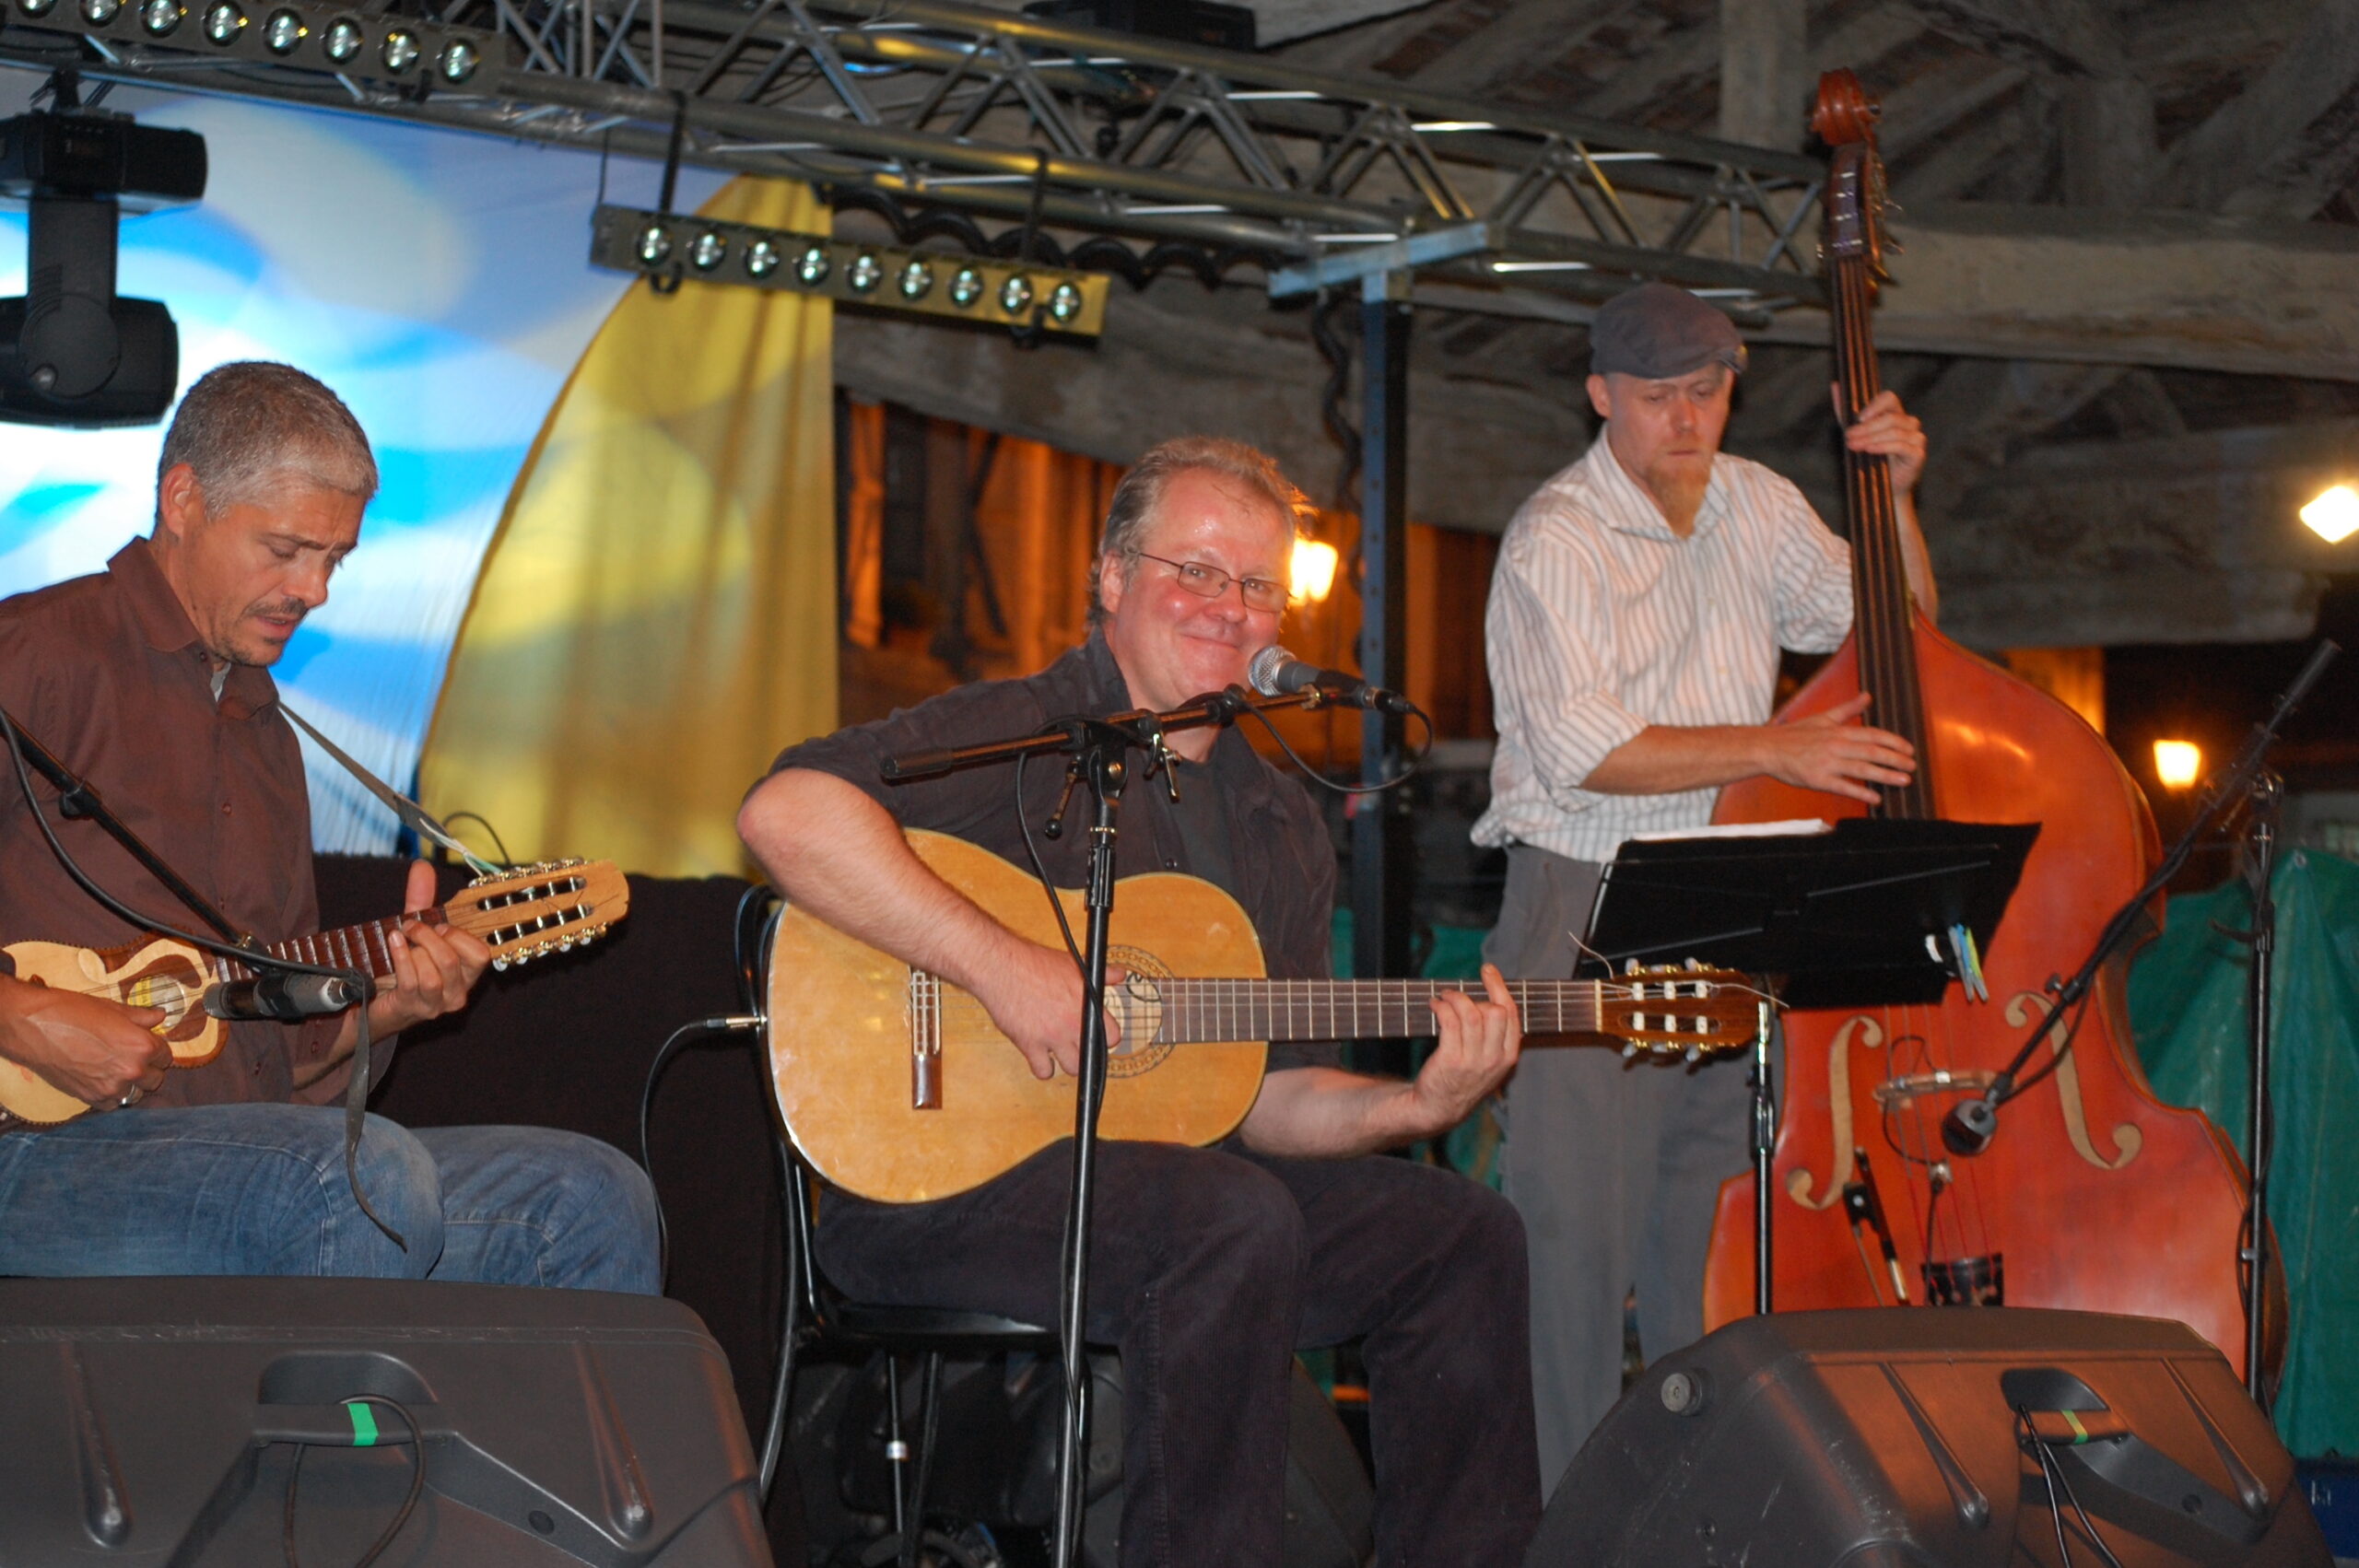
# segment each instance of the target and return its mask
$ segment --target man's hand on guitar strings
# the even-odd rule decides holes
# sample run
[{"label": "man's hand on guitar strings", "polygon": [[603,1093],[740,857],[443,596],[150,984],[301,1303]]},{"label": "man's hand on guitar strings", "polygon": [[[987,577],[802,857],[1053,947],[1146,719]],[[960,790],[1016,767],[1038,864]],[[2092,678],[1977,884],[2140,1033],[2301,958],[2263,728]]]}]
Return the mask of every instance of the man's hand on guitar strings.
[{"label": "man's hand on guitar strings", "polygon": [[[371,1032],[380,1038],[465,1007],[470,992],[490,962],[490,951],[477,937],[454,928],[405,920],[388,941],[394,973],[371,1004]],[[433,865],[420,860],[410,866],[404,907],[405,914],[426,909],[437,902]]]},{"label": "man's hand on guitar strings", "polygon": [[[1069,954],[1012,935],[1006,954],[970,988],[994,1023],[1022,1054],[1035,1077],[1046,1081],[1059,1070],[1079,1076],[1083,989],[1082,977]],[[1109,1048],[1121,1044],[1120,1014],[1113,1007],[1107,1008]],[[1123,978],[1125,971],[1109,965],[1108,981],[1109,990]]]},{"label": "man's hand on guitar strings", "polygon": [[108,1000],[0,977],[0,1054],[32,1071],[58,1089],[95,1107],[112,1109],[160,1086],[173,1059],[169,1043],[155,1031],[168,1020],[162,1008],[129,1006]]},{"label": "man's hand on guitar strings", "polygon": [[1487,963],[1481,968],[1486,1000],[1465,991],[1443,990],[1431,1003],[1439,1025],[1438,1043],[1410,1086],[1426,1127],[1424,1136],[1432,1136],[1457,1125],[1505,1080],[1518,1059],[1521,1037],[1520,1023],[1501,971]]}]

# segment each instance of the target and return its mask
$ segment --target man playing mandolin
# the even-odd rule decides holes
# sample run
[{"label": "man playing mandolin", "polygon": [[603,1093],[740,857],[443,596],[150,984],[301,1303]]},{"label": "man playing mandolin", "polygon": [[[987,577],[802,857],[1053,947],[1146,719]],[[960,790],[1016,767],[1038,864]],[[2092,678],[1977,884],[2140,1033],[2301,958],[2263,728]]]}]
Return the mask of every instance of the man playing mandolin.
[{"label": "man playing mandolin", "polygon": [[[1120,1346],[1125,1402],[1123,1563],[1276,1565],[1281,1550],[1288,1365],[1294,1349],[1363,1338],[1370,1377],[1379,1563],[1516,1564],[1539,1515],[1527,1377],[1523,1235],[1512,1211],[1485,1188],[1437,1168],[1368,1154],[1450,1129],[1505,1077],[1519,1054],[1519,1021],[1494,970],[1485,1000],[1450,991],[1438,999],[1438,1044],[1414,1082],[1378,1081],[1344,1071],[1335,1046],[1272,1047],[1268,1075],[1237,1134],[1213,1149],[1121,1141],[1101,1144],[1089,1299],[1092,1338]],[[1077,1071],[1084,988],[1070,956],[1019,936],[939,879],[910,852],[901,828],[936,828],[1024,864],[1023,818],[1038,829],[1058,803],[1062,769],[1031,766],[1020,802],[1004,766],[887,786],[877,766],[889,755],[1026,733],[1057,716],[1172,708],[1244,680],[1250,655],[1276,640],[1300,496],[1263,455],[1231,441],[1188,438],[1149,451],[1117,487],[1100,539],[1089,640],[1033,678],[972,685],[900,714],[789,750],[743,807],[741,834],[789,901],[844,932],[973,994],[1039,1079]],[[1187,871],[1226,888],[1251,918],[1271,976],[1325,977],[1335,858],[1309,794],[1228,731],[1173,734],[1175,802],[1159,778],[1134,779],[1125,797],[1118,845],[1121,873]],[[985,1310],[1054,1322],[1071,1149],[1059,1142],[975,1189],[928,1202],[885,1205],[831,1190],[820,1215],[820,1259],[837,1284],[871,1300]],[[1086,832],[1039,841],[1048,873],[1062,887],[1081,883]]]},{"label": "man playing mandolin", "polygon": [[[638,1167],[608,1146],[570,1134],[517,1127],[407,1130],[369,1116],[348,1181],[342,1097],[358,1034],[353,1015],[232,1024],[217,1058],[173,1071],[165,1012],[26,979],[0,954],[0,1056],[92,1111],[43,1127],[0,1117],[0,1274],[318,1274],[411,1277],[653,1291],[658,1285],[651,1192]],[[125,544],[104,571],[0,602],[0,702],[227,919],[266,943],[311,934],[318,924],[304,765],[268,672],[356,541],[378,474],[366,437],[340,399],[312,378],[284,365],[242,362],[214,369],[187,391],[163,443],[153,535]],[[43,838],[0,745],[0,940],[118,948],[145,938],[80,891]],[[463,1007],[490,954],[476,937],[418,920],[385,936],[392,977],[369,1007],[374,1040]],[[198,919],[94,824],[64,820],[56,790],[36,781],[41,806],[66,848],[100,886],[145,916],[184,928]],[[433,904],[432,868],[411,867],[406,910]]]},{"label": "man playing mandolin", "polygon": [[[1616,296],[1594,316],[1588,394],[1606,427],[1583,458],[1550,480],[1519,512],[1504,536],[1487,611],[1486,644],[1499,731],[1490,807],[1473,831],[1476,843],[1508,848],[1508,892],[1485,954],[1516,977],[1570,976],[1603,864],[1627,837],[1706,825],[1719,786],[1759,775],[1874,802],[1877,787],[1907,783],[1916,759],[1903,737],[1862,723],[1866,696],[1793,725],[1768,725],[1780,648],[1824,652],[1839,645],[1853,619],[1849,555],[1792,484],[1719,450],[1746,349],[1728,317],[1681,288],[1651,283]],[[1532,1235],[1532,1347],[1541,1457],[1551,1485],[1622,1390],[1625,1299],[1635,1289],[1642,1353],[1649,1362],[1701,1336],[1704,1267],[1719,1184],[1745,1167],[1749,1131],[1745,1065],[1733,1059],[1689,1070],[1601,1049],[1531,1054],[1508,1089],[1505,1184]],[[1908,586],[1930,616],[1935,594],[1910,495],[1926,454],[1920,425],[1885,392],[1844,432],[1850,449],[1889,459]]]}]

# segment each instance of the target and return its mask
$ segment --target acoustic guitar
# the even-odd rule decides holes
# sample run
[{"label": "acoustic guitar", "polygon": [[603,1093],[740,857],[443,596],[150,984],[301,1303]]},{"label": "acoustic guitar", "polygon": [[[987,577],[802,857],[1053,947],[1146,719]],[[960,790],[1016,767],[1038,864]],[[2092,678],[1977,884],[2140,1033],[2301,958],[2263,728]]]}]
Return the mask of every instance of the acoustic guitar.
[{"label": "acoustic guitar", "polygon": [[[593,941],[628,912],[629,887],[613,862],[572,860],[541,862],[476,878],[442,906],[282,942],[264,951],[297,962],[364,970],[381,982],[395,970],[385,937],[404,924],[417,922],[471,932],[491,948],[494,967],[502,969]],[[174,1068],[197,1068],[216,1059],[226,1040],[228,1024],[204,1011],[204,995],[211,986],[253,977],[246,965],[213,956],[177,941],[160,939],[100,950],[34,940],[6,946],[19,980],[104,997],[127,1005],[160,1007],[168,1016],[156,1031],[170,1044]],[[18,1063],[0,1058],[0,1106],[24,1122],[46,1126],[67,1121],[91,1108]]]},{"label": "acoustic guitar", "polygon": [[[793,1143],[815,1170],[839,1188],[881,1202],[933,1199],[979,1187],[1073,1130],[1076,1084],[1067,1074],[1040,1082],[972,996],[789,907],[778,916],[769,942],[767,1035],[776,1103]],[[1129,973],[1107,993],[1122,1037],[1110,1055],[1101,1137],[1203,1146],[1230,1133],[1258,1096],[1269,1042],[1433,1035],[1438,1028],[1429,1002],[1443,989],[1479,989],[1479,982],[1441,980],[1273,980],[1264,977],[1260,942],[1244,910],[1220,887],[1181,873],[1157,872],[1121,879],[1113,914],[1109,960]],[[1510,981],[1527,1036],[1611,1036],[1629,1049],[1691,1053],[1747,1047],[1755,1036],[1758,993],[1742,975],[1684,968],[1638,971],[1604,980]],[[987,850],[933,832],[910,831],[911,848],[939,877],[1019,934],[1055,948],[1063,942],[1036,878]],[[1059,892],[1076,930],[1084,919],[1080,891]]]}]

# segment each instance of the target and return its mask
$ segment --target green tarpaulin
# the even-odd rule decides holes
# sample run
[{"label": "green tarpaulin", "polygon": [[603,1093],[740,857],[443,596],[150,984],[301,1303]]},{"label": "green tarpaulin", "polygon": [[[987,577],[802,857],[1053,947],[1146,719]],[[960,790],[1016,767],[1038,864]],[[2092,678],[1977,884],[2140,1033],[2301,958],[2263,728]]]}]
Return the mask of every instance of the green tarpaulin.
[{"label": "green tarpaulin", "polygon": [[[2359,863],[2306,849],[2286,856],[2273,879],[2278,918],[2273,991],[2276,1020],[2272,1073],[2275,1131],[2269,1205],[2287,1278],[2291,1313],[2286,1360],[2275,1412],[2280,1432],[2296,1455],[2359,1454]],[[2243,1149],[2248,1112],[2248,947],[2214,926],[2241,932],[2250,919],[2250,896],[2238,883],[2169,901],[2165,933],[2138,958],[2129,989],[2133,1028],[2154,1089],[2165,1102],[2203,1108]]]}]

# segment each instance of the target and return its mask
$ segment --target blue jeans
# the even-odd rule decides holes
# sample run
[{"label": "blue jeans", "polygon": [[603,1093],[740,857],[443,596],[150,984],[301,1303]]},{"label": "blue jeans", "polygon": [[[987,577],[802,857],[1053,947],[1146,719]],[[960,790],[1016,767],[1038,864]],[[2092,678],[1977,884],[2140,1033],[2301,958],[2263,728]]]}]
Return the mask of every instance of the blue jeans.
[{"label": "blue jeans", "polygon": [[370,1206],[407,1244],[399,1247],[358,1209],[345,1170],[343,1110],[275,1103],[97,1112],[56,1128],[0,1135],[0,1276],[292,1275],[420,1279],[657,1293],[660,1283],[653,1191],[640,1167],[610,1145],[575,1134],[519,1126],[407,1129],[374,1115],[367,1117],[357,1167]]}]

